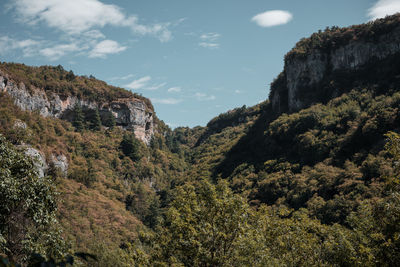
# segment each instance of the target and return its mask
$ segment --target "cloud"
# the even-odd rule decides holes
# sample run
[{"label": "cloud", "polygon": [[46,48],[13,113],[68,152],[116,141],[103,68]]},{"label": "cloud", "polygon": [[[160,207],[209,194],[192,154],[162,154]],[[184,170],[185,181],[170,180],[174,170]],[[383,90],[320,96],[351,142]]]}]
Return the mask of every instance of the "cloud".
[{"label": "cloud", "polygon": [[205,33],[207,34],[202,34],[200,37],[200,39],[207,41],[217,41],[218,39],[221,35],[217,33]]},{"label": "cloud", "polygon": [[157,90],[165,86],[167,83],[164,82],[164,83],[157,84],[149,86],[148,86],[142,89],[149,90]]},{"label": "cloud", "polygon": [[89,57],[94,58],[104,58],[109,54],[115,54],[124,51],[127,47],[118,45],[118,42],[111,40],[103,40],[95,45],[93,49],[89,52]]},{"label": "cloud", "polygon": [[200,35],[200,39],[199,46],[206,48],[213,49],[219,48],[220,46],[218,42],[218,41],[221,36],[220,34],[216,33],[208,33]]},{"label": "cloud", "polygon": [[67,53],[77,51],[81,50],[80,49],[77,45],[72,43],[73,44],[64,44],[56,45],[52,47],[44,48],[39,51],[39,54],[46,57],[51,60],[56,60],[63,56]]},{"label": "cloud", "polygon": [[149,76],[145,76],[134,81],[124,86],[130,89],[140,89],[146,86],[147,84],[151,79],[151,77]]},{"label": "cloud", "polygon": [[98,30],[92,30],[85,32],[82,34],[83,36],[93,40],[98,39],[104,39],[105,37],[105,35]]},{"label": "cloud", "polygon": [[195,98],[196,96],[197,100],[202,101],[209,101],[214,100],[217,98],[213,95],[209,95],[202,93],[197,92],[195,95]]},{"label": "cloud", "polygon": [[102,35],[92,31],[108,25],[118,27],[128,27],[135,33],[141,35],[149,35],[154,36],[163,42],[169,41],[172,37],[169,27],[172,23],[158,23],[151,25],[141,24],[138,17],[133,15],[126,15],[119,6],[111,4],[105,4],[98,0],[40,0],[15,0],[10,4],[12,9],[16,10],[18,21],[32,25],[40,23],[44,23],[49,27],[66,33],[72,35],[79,35],[88,32],[95,33],[97,38]]},{"label": "cloud", "polygon": [[170,94],[171,93],[181,92],[181,87],[172,87],[167,90]]},{"label": "cloud", "polygon": [[200,41],[199,46],[206,48],[214,49],[219,48],[219,44],[217,43],[211,43],[201,42]]},{"label": "cloud", "polygon": [[368,16],[372,19],[384,18],[385,16],[394,14],[398,12],[400,12],[400,1],[398,0],[378,0],[378,2],[372,7],[368,10]]},{"label": "cloud", "polygon": [[129,75],[121,76],[114,77],[107,79],[111,81],[120,80],[126,80],[134,77],[136,75],[132,74],[127,74]]},{"label": "cloud", "polygon": [[183,101],[181,99],[171,98],[162,98],[164,99],[156,98],[151,98],[151,100],[153,103],[160,104],[165,104],[172,105],[177,104],[181,102]]},{"label": "cloud", "polygon": [[292,20],[293,16],[290,12],[282,10],[270,10],[272,11],[268,11],[256,15],[250,20],[258,24],[259,26],[264,27],[270,27],[285,24]]},{"label": "cloud", "polygon": [[25,56],[26,57],[33,56],[35,49],[41,45],[41,41],[31,40],[33,39],[18,40],[11,38],[7,36],[3,36],[1,37],[0,38],[0,54],[4,54],[9,52],[13,50],[21,50],[24,57]]},{"label": "cloud", "polygon": [[233,91],[237,94],[243,93],[241,92],[243,91],[238,90]]}]

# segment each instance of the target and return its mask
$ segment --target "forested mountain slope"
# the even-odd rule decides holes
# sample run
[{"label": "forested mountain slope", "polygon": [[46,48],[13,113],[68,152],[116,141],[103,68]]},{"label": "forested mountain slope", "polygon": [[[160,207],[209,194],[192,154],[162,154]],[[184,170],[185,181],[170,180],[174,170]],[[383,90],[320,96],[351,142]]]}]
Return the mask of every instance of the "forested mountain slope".
[{"label": "forested mountain slope", "polygon": [[[238,108],[219,115],[203,127],[170,129],[157,118],[149,100],[120,88],[112,87],[92,77],[79,77],[58,67],[32,67],[4,62],[0,66],[0,132],[0,161],[9,164],[0,173],[24,175],[38,181],[37,176],[48,176],[60,193],[57,216],[62,235],[43,232],[57,240],[63,236],[67,249],[61,246],[49,250],[49,244],[39,239],[20,255],[10,254],[10,241],[3,238],[9,229],[0,228],[0,252],[17,261],[28,262],[31,252],[42,252],[47,260],[52,256],[61,261],[66,254],[81,251],[93,253],[96,259],[77,261],[78,265],[101,266],[395,266],[400,261],[400,190],[399,186],[400,126],[400,15],[346,28],[332,27],[301,40],[285,57],[285,68],[272,84],[269,99],[255,106]],[[18,160],[22,154],[37,155],[37,174],[16,172],[13,161],[6,161],[9,152]],[[0,183],[0,187],[16,204],[14,194]],[[50,206],[48,213],[56,213],[55,206]]]},{"label": "forested mountain slope", "polygon": [[[392,170],[383,150],[386,132],[399,130],[400,49],[398,43],[398,32],[400,28],[400,16],[396,15],[375,22],[344,28],[333,27],[300,41],[293,50],[288,53],[285,60],[285,69],[271,85],[270,99],[261,105],[257,114],[246,127],[241,123],[223,124],[224,114],[210,122],[202,136],[194,147],[194,151],[207,151],[207,153],[194,153],[194,170],[207,169],[214,180],[219,178],[228,179],[232,188],[238,192],[245,192],[253,203],[284,204],[295,209],[305,207],[325,223],[339,222],[344,223],[346,216],[357,208],[360,201],[367,198],[381,197],[384,177],[392,175]],[[290,94],[295,95],[297,103],[301,102],[302,110],[290,105]],[[332,62],[338,62],[336,56],[340,52],[342,56],[341,63],[332,68]],[[296,80],[287,73],[295,69],[299,72]],[[380,50],[379,55],[373,54],[375,47]],[[252,111],[248,110],[242,110],[243,116]],[[366,57],[368,51],[368,58],[356,59],[361,55]],[[316,72],[320,75],[319,80],[315,78]],[[214,146],[215,142],[224,146]],[[292,94],[290,90],[299,91]]]},{"label": "forested mountain slope", "polygon": [[178,183],[188,166],[184,161],[183,157],[172,153],[167,146],[165,137],[166,133],[171,131],[163,122],[158,120],[148,99],[120,88],[113,87],[92,77],[82,77],[66,71],[61,66],[30,67],[22,64],[2,63],[0,67],[0,133],[19,149],[32,156],[37,156],[39,173],[52,177],[57,185],[57,189],[60,193],[58,215],[64,237],[75,251],[81,250],[98,254],[119,255],[117,251],[120,246],[135,239],[138,227],[153,226],[156,222],[163,201],[157,194],[168,191],[171,182]]}]

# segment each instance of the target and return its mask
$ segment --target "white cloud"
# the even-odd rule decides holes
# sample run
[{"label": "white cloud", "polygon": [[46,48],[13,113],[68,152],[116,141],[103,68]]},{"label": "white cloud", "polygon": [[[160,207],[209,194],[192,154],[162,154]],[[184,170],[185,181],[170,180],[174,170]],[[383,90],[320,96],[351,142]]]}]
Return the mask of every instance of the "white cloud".
[{"label": "white cloud", "polygon": [[214,49],[219,48],[219,44],[217,43],[213,43],[201,42],[200,41],[199,46],[206,48]]},{"label": "white cloud", "polygon": [[36,49],[41,45],[41,41],[31,40],[33,39],[18,40],[11,38],[7,36],[4,36],[0,37],[0,54],[4,54],[9,52],[13,50],[21,50],[23,55],[23,56],[28,57],[33,55],[35,50]]},{"label": "white cloud", "polygon": [[39,54],[46,57],[50,60],[56,60],[68,53],[71,52],[79,51],[80,49],[76,44],[72,43],[73,44],[62,44],[51,47],[44,48],[39,51]]},{"label": "white cloud", "polygon": [[195,98],[196,96],[197,100],[202,101],[209,101],[214,100],[217,98],[213,95],[209,95],[202,93],[197,92],[195,95]]},{"label": "white cloud", "polygon": [[142,89],[149,90],[157,90],[165,86],[167,83],[164,82],[164,83],[157,84],[149,86],[148,86]]},{"label": "white cloud", "polygon": [[282,10],[270,10],[272,11],[268,11],[256,15],[250,20],[258,24],[259,26],[264,27],[270,27],[285,24],[292,20],[293,16],[290,12]]},{"label": "white cloud", "polygon": [[378,2],[372,7],[368,10],[368,16],[372,19],[384,18],[385,16],[394,14],[398,12],[400,12],[400,1],[398,0],[378,0]]},{"label": "white cloud", "polygon": [[200,37],[201,42],[199,42],[199,46],[206,48],[215,49],[220,47],[219,42],[218,42],[221,35],[217,33],[205,33],[207,34],[202,34]]},{"label": "white cloud", "polygon": [[129,75],[121,76],[120,76],[109,78],[110,81],[121,80],[126,80],[134,77],[134,74],[127,74]]},{"label": "white cloud", "polygon": [[108,5],[96,0],[70,0],[66,1],[62,0],[15,0],[14,5],[17,12],[21,15],[20,19],[25,22],[32,24],[35,24],[39,22],[45,22],[48,26],[73,34],[85,32],[95,27],[103,27],[108,24],[113,25],[123,25],[127,20],[126,16],[124,15],[119,7],[114,5]]},{"label": "white cloud", "polygon": [[99,39],[104,39],[105,37],[105,35],[98,30],[89,30],[91,31],[84,32],[83,35],[84,36],[92,40]]},{"label": "white cloud", "polygon": [[169,93],[181,92],[181,87],[172,87],[167,90]]},{"label": "white cloud", "polygon": [[217,33],[205,33],[207,34],[202,34],[200,37],[200,39],[207,41],[217,41],[218,39],[221,35]]},{"label": "white cloud", "polygon": [[115,54],[124,51],[127,47],[118,45],[118,42],[111,40],[103,40],[95,45],[93,49],[89,52],[89,57],[94,58],[104,58],[106,55],[111,54]]},{"label": "white cloud", "polygon": [[243,91],[238,90],[233,91],[237,94],[243,93],[241,92]]},{"label": "white cloud", "polygon": [[151,77],[149,76],[145,76],[134,81],[124,86],[130,89],[140,89],[146,86],[147,84],[151,79]]},{"label": "white cloud", "polygon": [[[151,25],[140,24],[138,16],[124,14],[123,10],[116,5],[110,4],[105,4],[98,0],[30,0],[16,0],[10,5],[17,13],[18,19],[22,22],[33,25],[42,22],[46,24],[50,27],[72,35],[77,35],[92,31],[96,28],[102,28],[107,25],[119,27],[129,27],[134,33],[142,35],[151,35],[157,37],[160,41],[164,42],[168,41],[173,37],[168,27],[172,24],[168,23],[159,23]],[[96,33],[96,38],[102,35]]]},{"label": "white cloud", "polygon": [[181,99],[171,98],[161,98],[163,99],[157,98],[151,98],[151,101],[154,103],[161,104],[165,104],[172,105],[177,104],[181,102],[183,101]]}]

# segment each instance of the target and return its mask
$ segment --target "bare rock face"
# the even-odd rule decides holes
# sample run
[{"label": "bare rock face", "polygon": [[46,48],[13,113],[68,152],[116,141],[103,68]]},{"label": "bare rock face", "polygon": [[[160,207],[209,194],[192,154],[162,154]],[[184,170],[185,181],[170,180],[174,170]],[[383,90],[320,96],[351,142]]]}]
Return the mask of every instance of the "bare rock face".
[{"label": "bare rock face", "polygon": [[[400,26],[398,26],[390,32],[379,36],[375,36],[369,40],[351,40],[345,45],[331,49],[328,51],[323,51],[316,49],[306,55],[295,56],[285,60],[285,64],[281,83],[279,90],[274,90],[273,85],[271,88],[270,100],[275,111],[297,111],[310,105],[310,101],[301,95],[301,90],[305,88],[317,88],[319,83],[330,73],[337,71],[356,71],[370,62],[374,60],[382,60],[400,52]],[[331,95],[330,98],[336,95]]]},{"label": "bare rock face", "polygon": [[46,173],[48,168],[44,155],[38,150],[28,145],[24,145],[19,147],[24,150],[25,155],[33,159],[34,161],[34,165],[38,174],[41,178],[45,176]]},{"label": "bare rock face", "polygon": [[26,123],[20,120],[15,120],[13,127],[15,129],[19,129],[26,130],[28,128]]},{"label": "bare rock face", "polygon": [[52,154],[51,161],[53,165],[55,168],[59,169],[64,176],[67,176],[68,170],[69,164],[68,166],[68,161],[65,155],[62,154],[58,155]]},{"label": "bare rock face", "polygon": [[144,101],[134,98],[129,98],[119,99],[109,103],[102,103],[92,102],[80,99],[75,96],[61,97],[54,93],[45,94],[46,92],[38,88],[31,88],[28,91],[23,83],[17,84],[9,77],[0,72],[0,92],[7,92],[14,100],[15,104],[23,110],[32,111],[38,111],[42,116],[49,117],[54,117],[64,119],[68,119],[68,115],[78,103],[82,108],[92,110],[99,109],[100,113],[109,112],[115,117],[116,125],[120,126],[125,129],[133,131],[137,138],[148,144],[149,144],[154,133],[153,113],[146,105]]}]

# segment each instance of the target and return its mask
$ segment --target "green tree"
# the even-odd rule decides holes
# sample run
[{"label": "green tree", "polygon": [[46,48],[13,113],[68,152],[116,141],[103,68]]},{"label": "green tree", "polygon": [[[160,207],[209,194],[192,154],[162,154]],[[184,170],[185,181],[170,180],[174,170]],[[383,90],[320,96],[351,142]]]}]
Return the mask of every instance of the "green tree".
[{"label": "green tree", "polygon": [[124,134],[123,139],[120,144],[120,148],[125,155],[130,158],[134,161],[138,161],[142,157],[141,148],[141,142],[137,139],[133,133],[129,134]]},{"label": "green tree", "polygon": [[102,124],[107,127],[113,128],[116,124],[115,118],[113,114],[109,111],[107,112],[106,112],[102,115],[101,120],[102,118]]},{"label": "green tree", "polygon": [[84,128],[84,116],[82,110],[82,108],[80,104],[76,104],[73,111],[74,117],[73,121],[73,125],[78,132],[82,131]]},{"label": "green tree", "polygon": [[195,186],[191,185],[185,185],[176,189],[173,200],[167,212],[164,227],[159,230],[156,237],[161,251],[155,254],[155,261],[168,262],[168,264],[180,263],[186,266],[228,266],[237,265],[235,256],[242,248],[242,241],[249,227],[247,223],[250,215],[248,206],[245,199],[232,193],[226,182],[221,182],[215,186],[205,180]]},{"label": "green tree", "polygon": [[101,124],[101,119],[99,113],[99,111],[96,107],[96,109],[88,113],[89,115],[88,122],[89,120],[90,125],[90,129],[97,131],[101,130],[102,122]]},{"label": "green tree", "polygon": [[49,177],[39,178],[32,159],[19,152],[0,135],[0,254],[6,254],[13,262],[26,262],[33,252],[57,259],[62,258],[65,248],[65,244],[61,237],[60,232],[57,227],[56,215],[57,207],[55,188]]},{"label": "green tree", "polygon": [[387,137],[385,147],[386,152],[387,152],[391,155],[394,162],[395,172],[395,177],[392,177],[389,182],[396,184],[400,184],[400,163],[399,165],[400,159],[400,136],[398,133],[392,132],[388,132],[385,136]]}]

